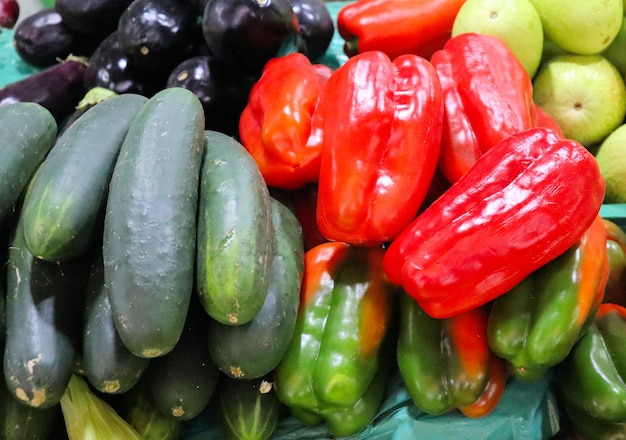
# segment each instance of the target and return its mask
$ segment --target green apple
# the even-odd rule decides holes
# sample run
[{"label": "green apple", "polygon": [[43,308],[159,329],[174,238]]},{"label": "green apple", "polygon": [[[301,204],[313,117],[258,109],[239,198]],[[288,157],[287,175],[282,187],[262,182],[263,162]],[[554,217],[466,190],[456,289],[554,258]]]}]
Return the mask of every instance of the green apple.
[{"label": "green apple", "polygon": [[531,77],[536,73],[541,59],[543,47],[543,32],[541,20],[537,12],[529,0],[466,0],[458,12],[454,22],[452,32],[453,36],[463,33],[471,32],[499,37],[509,48],[514,53]]},{"label": "green apple", "polygon": [[566,51],[578,54],[597,54],[603,51],[611,42],[620,30],[624,15],[624,6],[622,0],[569,0],[565,1],[551,0],[530,0],[539,14],[541,18],[545,35]]},{"label": "green apple", "polygon": [[624,77],[626,77],[626,20],[624,20],[618,33],[611,43],[601,54],[615,65],[622,75]]},{"label": "green apple", "polygon": [[626,203],[626,125],[620,125],[601,143],[595,155],[606,186],[605,199],[605,203]]},{"label": "green apple", "polygon": [[564,54],[552,57],[538,71],[533,81],[533,98],[535,103],[556,119],[566,137],[573,139],[590,148],[598,144],[623,122],[626,114],[626,86],[617,68],[601,55]]}]

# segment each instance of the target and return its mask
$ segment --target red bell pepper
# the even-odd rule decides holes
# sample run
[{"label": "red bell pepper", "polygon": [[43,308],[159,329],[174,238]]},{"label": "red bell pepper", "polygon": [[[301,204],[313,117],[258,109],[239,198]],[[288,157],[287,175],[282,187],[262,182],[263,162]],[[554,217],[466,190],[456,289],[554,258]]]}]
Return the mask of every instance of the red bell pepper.
[{"label": "red bell pepper", "polygon": [[296,189],[309,182],[317,182],[319,171],[321,140],[319,126],[313,116],[323,89],[332,72],[329,67],[319,64],[312,64],[307,57],[300,53],[292,53],[282,57],[274,58],[267,63],[260,78],[253,86],[250,92],[247,104],[240,117],[239,130],[241,142],[255,159],[268,186],[285,189]]},{"label": "red bell pepper", "polygon": [[432,316],[440,318],[449,317],[486,303],[507,292],[538,268],[560,255],[577,242],[596,218],[603,200],[605,187],[597,162],[591,153],[577,141],[562,139],[547,128],[534,128],[510,136],[487,151],[468,172],[416,218],[390,245],[384,259],[385,271],[392,282],[399,284]]},{"label": "red bell pepper", "polygon": [[317,220],[320,231],[329,240],[343,241],[355,245],[378,245],[394,238],[415,216],[426,195],[435,171],[439,152],[443,114],[440,84],[433,66],[425,59],[415,55],[404,55],[392,61],[380,51],[370,51],[351,58],[333,73],[326,86],[319,107],[323,121],[323,142],[318,191]]},{"label": "red bell pepper", "polygon": [[361,0],[345,6],[339,12],[337,18],[337,29],[340,36],[345,40],[344,50],[348,57],[371,50],[383,51],[392,59],[404,54],[416,54],[429,59],[435,50],[440,49],[450,37],[455,17],[465,0]]},{"label": "red bell pepper", "polygon": [[439,167],[450,182],[454,182],[467,172],[484,153],[505,137],[536,125],[535,106],[532,100],[532,84],[529,75],[514,54],[503,41],[496,37],[481,34],[465,33],[451,38],[442,49],[433,54],[431,61],[438,73],[443,90],[445,114]]}]

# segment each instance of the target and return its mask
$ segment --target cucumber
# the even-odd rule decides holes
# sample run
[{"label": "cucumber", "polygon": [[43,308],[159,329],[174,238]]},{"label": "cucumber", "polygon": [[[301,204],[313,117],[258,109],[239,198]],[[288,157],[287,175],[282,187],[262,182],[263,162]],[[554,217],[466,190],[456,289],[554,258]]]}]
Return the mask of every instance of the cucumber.
[{"label": "cucumber", "polygon": [[35,171],[54,144],[57,132],[57,124],[51,113],[41,105],[29,102],[17,102],[0,107],[0,143],[2,147],[2,159],[0,163],[0,220],[4,219],[13,208]]},{"label": "cucumber", "polygon": [[73,123],[57,140],[33,178],[23,203],[24,233],[27,246],[33,255],[49,261],[62,261],[78,256],[87,250],[95,237],[102,234],[96,231],[105,204],[109,181],[121,146],[132,120],[148,99],[140,95],[124,94],[107,99],[92,107]]},{"label": "cucumber", "polygon": [[262,307],[268,290],[273,250],[272,222],[269,190],[253,158],[241,144],[233,138],[217,131],[207,130],[205,134],[206,141],[201,175],[199,207],[197,253],[197,287],[199,296],[207,314],[219,322],[232,325],[240,325],[251,321]]},{"label": "cucumber", "polygon": [[4,383],[0,383],[0,439],[5,440],[44,440],[49,438],[53,438],[55,427],[62,418],[61,410],[59,404],[48,408],[35,408],[23,404],[13,397],[9,392]]},{"label": "cucumber", "polygon": [[192,419],[201,413],[208,404],[215,390],[219,376],[219,371],[211,360],[206,344],[206,322],[208,318],[199,304],[194,302],[190,308],[187,323],[179,341],[173,350],[161,357],[152,360],[145,375],[147,379],[152,397],[156,405],[164,415],[174,420],[184,421]]},{"label": "cucumber", "polygon": [[244,378],[251,379],[266,375],[279,363],[286,351],[293,335],[299,305],[300,289],[304,268],[304,250],[302,229],[295,215],[283,204],[275,198],[271,198],[272,216],[274,229],[275,251],[271,267],[271,273],[268,291],[262,308],[250,322],[236,326],[220,323],[213,319],[209,321],[208,345],[212,360],[222,372],[234,378]]},{"label": "cucumber", "polygon": [[183,421],[174,419],[163,414],[156,404],[152,396],[148,382],[143,376],[142,379],[133,388],[119,396],[121,401],[117,403],[114,407],[120,416],[130,424],[139,434],[143,440],[178,440],[182,438],[182,433],[184,426]]},{"label": "cucumber", "polygon": [[108,298],[108,289],[104,282],[104,271],[102,257],[102,253],[98,252],[94,257],[88,280],[84,311],[82,349],[83,373],[94,388],[102,393],[113,394],[121,394],[133,388],[142,376],[151,360],[137,356],[130,352],[119,336],[115,327]]},{"label": "cucumber", "polygon": [[4,378],[11,394],[23,404],[36,408],[47,408],[58,404],[69,382],[77,356],[82,323],[81,317],[87,269],[83,261],[71,260],[60,264],[35,258],[28,250],[23,239],[21,216],[10,244],[7,273],[6,332],[3,367]]},{"label": "cucumber", "polygon": [[222,376],[217,391],[218,418],[223,429],[225,437],[230,440],[264,440],[270,438],[276,429],[283,406],[276,397],[272,384],[267,378],[247,379],[236,379],[226,376]]},{"label": "cucumber", "polygon": [[161,356],[173,349],[183,329],[194,282],[194,261],[196,249],[196,217],[200,169],[204,144],[204,113],[199,99],[189,90],[174,87],[161,90],[149,99],[134,119],[125,137],[111,177],[104,221],[103,250],[105,283],[109,285],[108,295],[115,324],[121,339],[131,352],[138,356],[149,358]]}]

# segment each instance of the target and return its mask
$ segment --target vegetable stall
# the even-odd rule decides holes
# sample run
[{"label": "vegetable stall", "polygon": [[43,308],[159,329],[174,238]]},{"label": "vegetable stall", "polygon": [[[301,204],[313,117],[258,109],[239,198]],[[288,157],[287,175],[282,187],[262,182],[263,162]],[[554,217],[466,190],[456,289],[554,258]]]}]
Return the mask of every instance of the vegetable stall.
[{"label": "vegetable stall", "polygon": [[605,181],[591,146],[567,135],[558,119],[535,102],[533,78],[504,39],[484,32],[451,32],[459,10],[470,1],[172,0],[58,0],[15,22],[0,20],[0,229],[1,248],[0,319],[3,383],[0,387],[0,439],[98,438],[196,440],[205,438],[304,439],[605,439],[626,436],[623,340],[626,330],[626,211],[605,198]]}]

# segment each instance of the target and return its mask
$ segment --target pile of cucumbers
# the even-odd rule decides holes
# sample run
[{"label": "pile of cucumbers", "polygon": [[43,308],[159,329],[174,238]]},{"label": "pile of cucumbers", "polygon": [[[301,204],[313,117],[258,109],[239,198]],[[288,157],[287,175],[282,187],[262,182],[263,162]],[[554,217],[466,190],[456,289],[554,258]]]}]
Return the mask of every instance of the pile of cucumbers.
[{"label": "pile of cucumbers", "polygon": [[[0,172],[1,269],[0,282],[0,342],[3,358],[2,371],[7,388],[0,386],[0,438],[14,438],[16,427],[40,431],[43,439],[58,425],[59,403],[73,374],[81,374],[100,395],[122,397],[141,386],[164,417],[182,423],[202,413],[222,387],[226,387],[219,400],[227,426],[245,425],[255,403],[249,396],[262,397],[257,388],[282,358],[295,326],[304,261],[302,229],[292,210],[271,194],[252,157],[236,139],[220,132],[206,129],[202,104],[196,95],[183,87],[170,87],[149,97],[131,93],[116,95],[98,102],[60,132],[53,116],[40,104],[21,102],[0,107],[0,140],[3,150]],[[262,393],[265,422],[257,427],[269,434],[277,422],[280,409],[270,390]]]}]

